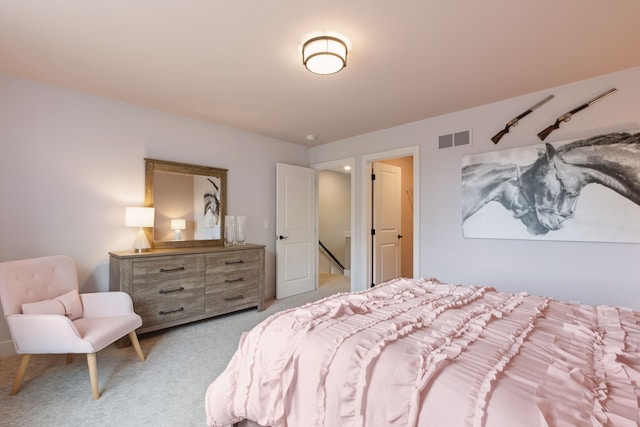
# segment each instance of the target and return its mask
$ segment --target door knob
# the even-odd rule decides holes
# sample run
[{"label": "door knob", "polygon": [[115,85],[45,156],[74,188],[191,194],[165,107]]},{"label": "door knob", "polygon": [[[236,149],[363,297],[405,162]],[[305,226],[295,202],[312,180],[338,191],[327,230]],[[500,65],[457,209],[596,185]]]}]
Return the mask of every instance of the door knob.
[{"label": "door knob", "polygon": [[403,238],[403,236],[399,234],[397,236],[398,240],[399,239]]},{"label": "door knob", "polygon": [[277,238],[279,240],[283,240],[288,238],[288,236],[278,235]]}]

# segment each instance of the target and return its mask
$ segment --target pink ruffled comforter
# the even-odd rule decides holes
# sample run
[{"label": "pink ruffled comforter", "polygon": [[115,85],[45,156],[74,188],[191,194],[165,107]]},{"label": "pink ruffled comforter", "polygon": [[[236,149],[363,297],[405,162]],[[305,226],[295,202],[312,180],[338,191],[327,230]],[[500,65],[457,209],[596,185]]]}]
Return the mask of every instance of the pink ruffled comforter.
[{"label": "pink ruffled comforter", "polygon": [[248,419],[265,426],[449,426],[638,426],[640,418],[640,313],[618,307],[573,305],[542,297],[497,292],[493,288],[446,285],[433,280],[398,279],[359,293],[333,295],[318,302],[274,314],[242,337],[238,350],[225,371],[208,388],[205,402],[209,426],[224,426]]}]

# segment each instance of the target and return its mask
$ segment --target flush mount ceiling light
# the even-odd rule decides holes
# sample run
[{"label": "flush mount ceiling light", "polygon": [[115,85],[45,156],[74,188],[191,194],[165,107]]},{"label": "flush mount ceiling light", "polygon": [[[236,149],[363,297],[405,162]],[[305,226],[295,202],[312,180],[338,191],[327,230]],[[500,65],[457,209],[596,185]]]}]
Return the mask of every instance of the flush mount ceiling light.
[{"label": "flush mount ceiling light", "polygon": [[327,75],[336,73],[346,67],[347,55],[347,44],[342,40],[336,37],[330,36],[321,36],[312,38],[305,42],[302,49],[303,63],[308,70],[316,74]]}]

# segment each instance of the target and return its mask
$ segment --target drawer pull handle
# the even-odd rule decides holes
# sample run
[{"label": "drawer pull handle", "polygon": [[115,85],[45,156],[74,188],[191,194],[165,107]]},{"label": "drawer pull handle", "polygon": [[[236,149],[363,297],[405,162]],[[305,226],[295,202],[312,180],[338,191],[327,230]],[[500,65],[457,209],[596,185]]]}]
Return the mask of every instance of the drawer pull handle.
[{"label": "drawer pull handle", "polygon": [[225,265],[228,265],[241,264],[245,262],[242,260],[234,260],[230,261],[225,261]]},{"label": "drawer pull handle", "polygon": [[169,293],[183,291],[185,288],[181,286],[182,287],[171,289],[163,290],[159,290],[159,293],[162,294],[167,294]]},{"label": "drawer pull handle", "polygon": [[243,299],[243,295],[239,295],[227,297],[224,298],[225,301],[231,301],[241,299]]},{"label": "drawer pull handle", "polygon": [[178,312],[184,311],[184,308],[182,307],[179,308],[165,311],[163,310],[158,313],[161,315],[165,315],[173,313]]},{"label": "drawer pull handle", "polygon": [[244,280],[241,276],[240,278],[234,279],[225,279],[224,283],[231,283],[240,282]]},{"label": "drawer pull handle", "polygon": [[168,269],[162,268],[159,271],[163,273],[171,272],[184,271],[185,269],[185,267],[183,266],[180,267]]}]

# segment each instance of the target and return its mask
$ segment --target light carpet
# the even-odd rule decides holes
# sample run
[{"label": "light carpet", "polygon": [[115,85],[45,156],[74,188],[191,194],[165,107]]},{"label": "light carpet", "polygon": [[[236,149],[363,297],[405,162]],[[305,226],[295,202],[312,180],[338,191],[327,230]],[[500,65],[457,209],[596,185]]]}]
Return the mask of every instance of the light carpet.
[{"label": "light carpet", "polygon": [[317,300],[334,293],[348,291],[349,284],[345,277],[324,275],[318,290],[279,300],[269,301],[266,311],[248,310],[141,336],[140,343],[146,358],[145,362],[139,361],[132,347],[118,349],[114,344],[97,353],[98,372],[101,397],[97,402],[92,399],[85,355],[75,355],[72,364],[66,365],[66,355],[33,355],[26,371],[20,392],[14,396],[9,396],[21,355],[0,360],[0,425],[7,427],[22,426],[36,427],[41,426],[206,426],[204,398],[207,387],[225,368],[235,351],[241,334],[276,312]]}]

